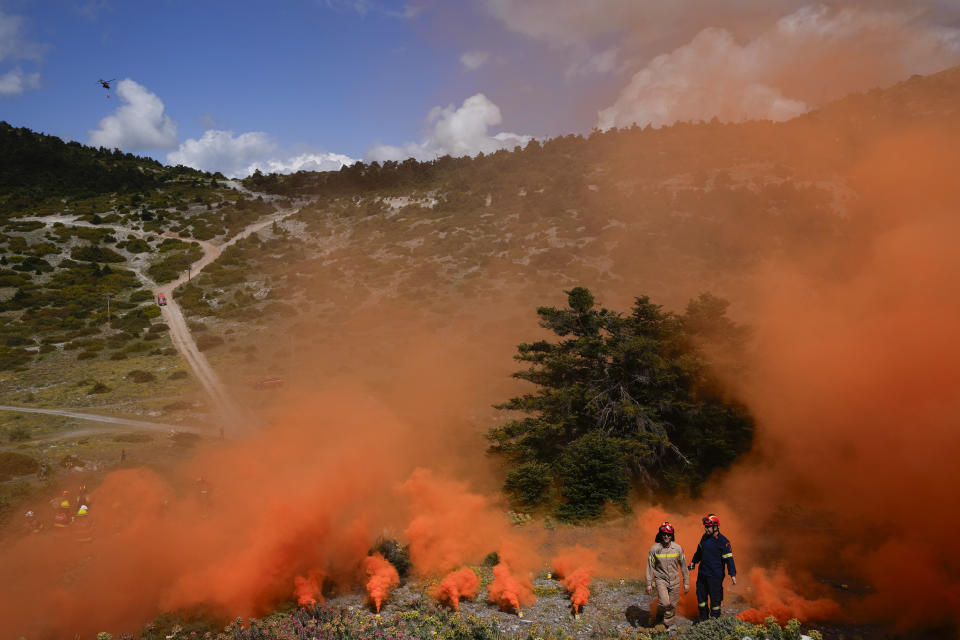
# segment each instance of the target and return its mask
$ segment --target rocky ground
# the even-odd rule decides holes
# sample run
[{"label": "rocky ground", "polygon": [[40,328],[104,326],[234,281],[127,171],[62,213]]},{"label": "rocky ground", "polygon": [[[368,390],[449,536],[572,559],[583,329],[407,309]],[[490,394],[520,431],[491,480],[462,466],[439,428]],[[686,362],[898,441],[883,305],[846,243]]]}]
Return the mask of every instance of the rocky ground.
[{"label": "rocky ground", "polygon": [[[528,629],[538,626],[547,629],[562,630],[569,634],[584,637],[615,637],[620,633],[639,627],[654,626],[649,614],[652,598],[646,594],[642,580],[595,580],[591,587],[590,599],[578,615],[574,615],[568,594],[558,581],[541,574],[533,580],[536,603],[522,610],[522,615],[512,612],[504,612],[488,601],[486,585],[492,580],[492,571],[487,567],[474,568],[481,576],[481,589],[475,599],[460,601],[460,612],[465,615],[471,614],[490,621],[495,621],[501,630],[511,635],[526,633]],[[381,611],[381,616],[385,621],[414,606],[422,599],[432,600],[429,592],[435,582],[408,581],[393,592]],[[328,599],[328,605],[361,608],[369,608],[362,594],[350,594]],[[724,609],[724,615],[734,615],[745,607],[741,597]],[[694,625],[691,619],[679,616],[677,626],[682,630]]]}]

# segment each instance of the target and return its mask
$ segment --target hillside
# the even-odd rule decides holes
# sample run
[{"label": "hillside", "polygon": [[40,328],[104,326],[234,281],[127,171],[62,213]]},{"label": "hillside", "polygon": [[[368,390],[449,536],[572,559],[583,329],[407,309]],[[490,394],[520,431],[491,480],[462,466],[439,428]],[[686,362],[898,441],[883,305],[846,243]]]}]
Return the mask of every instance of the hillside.
[{"label": "hillside", "polygon": [[[955,188],[927,178],[942,175],[941,155],[896,157],[899,149],[941,149],[928,140],[956,140],[960,131],[960,68],[841,99],[789,122],[692,123],[565,136],[486,156],[352,165],[338,172],[251,176],[242,182],[83,146],[0,124],[6,154],[1,165],[0,238],[0,405],[25,409],[77,409],[122,418],[154,420],[171,434],[103,432],[64,415],[0,412],[0,442],[12,465],[54,464],[54,478],[4,477],[0,516],[56,498],[61,483],[91,482],[105,506],[96,551],[117,561],[87,565],[44,534],[16,543],[62,572],[73,597],[60,615],[38,616],[61,597],[27,571],[23,591],[43,595],[0,610],[52,635],[65,631],[82,610],[87,633],[104,619],[127,631],[168,610],[219,624],[237,615],[269,617],[263,624],[224,631],[234,637],[295,637],[293,627],[348,637],[347,625],[413,637],[496,637],[486,625],[437,610],[432,593],[444,572],[469,564],[488,588],[495,572],[480,565],[496,551],[534,578],[542,609],[530,617],[546,627],[528,635],[513,609],[481,599],[464,607],[520,636],[636,634],[622,612],[629,601],[649,605],[639,577],[652,530],[666,518],[678,525],[691,554],[703,512],[716,510],[752,565],[726,611],[760,621],[767,615],[836,622],[841,604],[876,626],[836,628],[833,635],[886,634],[887,624],[929,624],[887,607],[892,592],[870,566],[839,566],[828,553],[831,536],[847,535],[849,557],[873,558],[875,550],[856,546],[869,534],[815,494],[837,415],[865,425],[877,394],[859,380],[886,366],[875,347],[909,337],[907,321],[876,331],[883,340],[858,340],[887,306],[924,308],[925,279],[938,264],[900,238],[893,207],[942,223],[956,202]],[[705,496],[645,494],[641,486],[597,517],[601,527],[567,527],[537,508],[521,512],[499,492],[505,475],[502,459],[485,455],[484,433],[509,419],[491,406],[530,390],[534,369],[517,376],[517,344],[545,353],[542,341],[582,330],[561,326],[554,337],[542,318],[577,286],[596,295],[598,314],[627,316],[639,297],[672,316],[667,338],[692,341],[671,331],[690,322],[688,303],[706,291],[728,301],[730,318],[760,334],[747,356],[731,357],[718,342],[704,341],[702,362],[678,350],[678,366],[710,368],[716,396],[746,402],[771,424],[783,419],[790,437],[774,440],[769,425],[745,464],[711,477]],[[396,609],[373,621],[365,612],[360,564],[375,544],[398,539],[406,545],[418,574],[396,592]],[[561,620],[570,590],[546,575],[555,552],[579,544],[608,554],[596,567],[595,618]],[[170,331],[176,319],[209,362],[238,411],[228,417],[201,386],[194,354]],[[293,579],[298,587],[348,609],[292,610]],[[809,355],[856,345],[849,370]],[[156,622],[148,637],[181,633],[170,619]],[[852,306],[849,327],[820,309]],[[642,331],[622,343],[642,351],[653,341]],[[859,444],[842,450],[852,470],[863,452]],[[847,413],[843,401],[863,390],[869,397]],[[889,306],[888,282],[908,302]],[[748,631],[731,624],[718,631],[738,638]],[[922,325],[937,330],[941,318],[932,312]],[[930,626],[950,627],[950,618],[931,616]],[[135,552],[145,545],[155,551],[149,562]],[[789,342],[798,324],[807,342]],[[158,291],[170,296],[169,306],[157,306]],[[940,243],[950,235],[930,222]],[[635,327],[651,318],[635,310]],[[701,411],[684,397],[682,411]],[[662,389],[682,386],[668,375]]]},{"label": "hillside", "polygon": [[[230,247],[222,258],[175,293],[197,329],[203,329],[214,362],[242,397],[250,379],[309,370],[328,375],[387,358],[420,326],[479,340],[497,360],[476,365],[506,378],[511,347],[529,336],[534,306],[558,300],[565,288],[584,283],[607,305],[622,308],[642,293],[675,310],[705,290],[738,301],[731,313],[750,319],[750,281],[759,266],[784,256],[834,269],[851,232],[850,212],[858,196],[846,173],[879,140],[906,127],[936,126],[956,131],[960,71],[955,69],[843,99],[788,123],[690,124],[562,137],[485,157],[360,164],[333,173],[251,176],[245,186],[268,197],[247,196],[214,177],[125,154],[92,149],[2,124],[5,153],[0,183],[19,187],[5,192],[0,240],[0,315],[4,316],[0,365],[10,373],[0,401],[14,403],[30,394],[38,406],[115,404],[112,394],[60,393],[43,380],[52,371],[67,371],[74,384],[101,379],[100,364],[135,358],[131,368],[161,371],[180,367],[157,316],[151,288],[177,278],[199,255],[198,240],[220,245],[246,226],[297,199],[300,212]],[[503,381],[491,393],[490,401],[500,400],[510,387]],[[387,328],[368,319],[386,313],[394,318]],[[182,385],[171,388],[170,398],[187,390]],[[134,414],[158,409],[130,406]]]}]

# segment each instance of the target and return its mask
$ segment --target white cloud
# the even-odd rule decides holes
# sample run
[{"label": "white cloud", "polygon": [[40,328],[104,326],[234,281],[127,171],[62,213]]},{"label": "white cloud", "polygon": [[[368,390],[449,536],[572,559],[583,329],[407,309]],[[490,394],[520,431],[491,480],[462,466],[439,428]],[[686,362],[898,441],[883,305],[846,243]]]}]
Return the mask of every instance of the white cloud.
[{"label": "white cloud", "polygon": [[0,61],[8,59],[16,60],[17,59],[40,60],[46,46],[23,39],[21,31],[26,21],[22,16],[9,15],[0,11]]},{"label": "white cloud", "polygon": [[742,44],[727,29],[711,28],[702,30],[689,42],[671,52],[657,56],[633,76],[612,106],[599,111],[597,126],[603,129],[639,124],[657,126],[685,120],[708,120],[715,116],[725,121],[752,119],[786,120],[815,105],[853,91],[894,83],[912,73],[930,73],[960,62],[960,30],[917,24],[915,13],[853,9],[832,10],[826,7],[805,7],[778,20],[771,28]]},{"label": "white cloud", "polygon": [[490,136],[488,129],[503,122],[499,107],[482,94],[478,93],[466,99],[458,109],[452,104],[445,107],[434,107],[428,115],[427,120],[432,126],[421,143],[408,142],[401,146],[380,145],[372,147],[366,154],[367,159],[380,161],[393,160],[398,161],[410,157],[420,160],[430,160],[444,155],[459,156],[472,156],[482,152],[486,154],[502,149],[511,149],[517,146],[525,146],[533,136],[502,132]]},{"label": "white cloud", "polygon": [[210,172],[220,172],[229,177],[245,177],[258,169],[265,173],[290,173],[301,170],[316,171],[337,170],[342,166],[357,161],[343,154],[325,153],[306,153],[287,158],[275,158],[277,145],[266,132],[249,132],[234,136],[233,131],[207,130],[199,140],[187,139],[177,150],[167,154],[167,164],[174,165],[180,164]]},{"label": "white cloud", "polygon": [[354,164],[357,160],[343,154],[328,152],[324,153],[305,153],[285,159],[270,159],[253,163],[246,168],[246,175],[253,173],[256,169],[264,173],[293,173],[299,171],[335,171],[346,165]]},{"label": "white cloud", "polygon": [[129,151],[152,148],[170,148],[176,145],[178,127],[177,123],[164,113],[164,104],[158,97],[141,85],[130,79],[125,79],[116,84],[114,95],[124,103],[113,114],[102,119],[97,130],[89,131],[89,145],[116,148]]},{"label": "white cloud", "polygon": [[482,51],[470,51],[462,54],[460,58],[461,63],[467,70],[477,70],[486,63],[489,58],[488,52]]},{"label": "white cloud", "polygon": [[25,74],[21,69],[16,68],[0,76],[0,98],[10,97],[22,94],[26,91],[39,88],[40,84],[40,77],[39,73],[35,73]]}]

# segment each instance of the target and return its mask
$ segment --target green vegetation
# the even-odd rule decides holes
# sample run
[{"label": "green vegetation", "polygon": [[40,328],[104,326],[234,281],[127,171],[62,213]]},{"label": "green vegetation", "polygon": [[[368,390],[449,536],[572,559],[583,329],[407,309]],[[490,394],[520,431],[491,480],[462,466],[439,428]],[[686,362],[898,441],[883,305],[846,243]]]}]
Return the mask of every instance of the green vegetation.
[{"label": "green vegetation", "polygon": [[504,487],[519,502],[530,506],[553,500],[558,517],[571,521],[599,516],[608,501],[624,506],[632,483],[665,493],[696,492],[712,471],[728,466],[751,445],[753,424],[744,407],[727,398],[711,372],[708,360],[698,345],[705,337],[736,353],[745,331],[725,318],[726,302],[706,294],[691,302],[683,316],[665,312],[646,297],[638,297],[629,316],[597,307],[588,289],[577,287],[568,292],[568,308],[539,307],[540,325],[554,332],[560,340],[520,344],[516,359],[530,366],[513,376],[535,384],[537,391],[510,399],[496,408],[528,414],[489,431],[492,452],[503,456],[511,465]]},{"label": "green vegetation", "polygon": [[162,258],[148,268],[147,273],[155,282],[162,283],[174,280],[184,273],[188,267],[203,256],[203,249],[196,243],[189,243],[174,239],[165,239],[159,246]]},{"label": "green vegetation", "polygon": [[6,477],[6,478],[35,473],[39,468],[39,463],[33,458],[27,455],[21,453],[10,451],[0,452],[0,477]]},{"label": "green vegetation", "polygon": [[[474,614],[461,614],[420,599],[409,607],[381,617],[359,608],[310,605],[246,622],[239,618],[229,624],[201,611],[163,614],[144,627],[140,634],[141,640],[184,640],[201,636],[219,640],[359,640],[368,638],[391,640],[571,640],[584,637],[583,632],[553,628],[537,623],[522,627],[522,631],[511,633],[501,629],[495,620],[489,620]],[[627,631],[605,630],[602,625],[590,631],[589,639],[598,640],[740,640],[745,637],[775,640],[800,640],[801,628],[795,619],[782,628],[772,617],[762,625],[752,625],[736,618],[723,617],[671,634],[662,625],[652,628],[638,627]],[[814,629],[805,633],[815,640],[820,640],[821,634]],[[557,593],[542,593],[545,598]]]}]

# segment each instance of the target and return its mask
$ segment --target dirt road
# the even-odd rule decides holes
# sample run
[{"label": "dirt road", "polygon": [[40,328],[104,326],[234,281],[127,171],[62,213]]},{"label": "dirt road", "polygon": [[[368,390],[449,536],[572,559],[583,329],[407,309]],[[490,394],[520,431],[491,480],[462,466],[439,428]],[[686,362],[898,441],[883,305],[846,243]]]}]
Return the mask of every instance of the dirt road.
[{"label": "dirt road", "polygon": [[[163,294],[167,300],[166,306],[162,307],[162,316],[169,328],[172,343],[187,361],[199,381],[211,399],[221,419],[223,428],[233,433],[253,428],[253,418],[233,401],[220,379],[196,344],[181,309],[173,296],[176,288],[202,272],[204,268],[220,257],[223,250],[256,232],[299,211],[299,206],[286,209],[282,209],[248,226],[221,244],[181,237],[172,233],[163,233],[163,237],[173,238],[188,242],[196,242],[203,251],[203,257],[191,265],[188,270],[176,280],[159,286],[145,274],[145,256],[131,264],[134,272],[143,284],[153,290],[155,295]],[[87,222],[74,220],[75,216],[57,215],[40,217],[35,216],[20,218],[20,220],[35,220],[50,224],[58,222],[75,226],[104,228],[109,227],[117,231],[140,237],[155,235],[141,230],[113,225],[97,225]],[[228,186],[250,197],[262,195],[244,188],[238,181],[226,181]]]},{"label": "dirt road", "polygon": [[4,405],[0,405],[0,411],[6,411],[54,415],[71,418],[131,427],[141,430],[146,430],[162,432],[177,431],[186,431],[204,434],[209,434],[211,430],[188,426],[146,421],[102,415],[92,414],[66,409],[46,409]]},{"label": "dirt road", "polygon": [[[282,209],[260,221],[251,224],[221,245],[215,245],[209,242],[197,241],[205,253],[203,257],[191,265],[189,271],[176,280],[155,289],[155,294],[163,294],[168,302],[162,309],[163,318],[170,328],[170,334],[173,344],[189,363],[195,375],[204,387],[223,419],[224,428],[233,433],[254,428],[252,417],[238,406],[230,397],[221,380],[197,346],[189,329],[181,309],[173,296],[176,288],[201,273],[203,269],[217,259],[225,248],[274,223],[298,212],[299,208]],[[172,234],[163,234],[168,237],[177,237]]]}]

